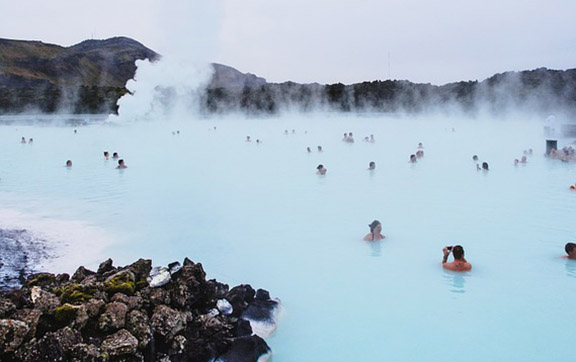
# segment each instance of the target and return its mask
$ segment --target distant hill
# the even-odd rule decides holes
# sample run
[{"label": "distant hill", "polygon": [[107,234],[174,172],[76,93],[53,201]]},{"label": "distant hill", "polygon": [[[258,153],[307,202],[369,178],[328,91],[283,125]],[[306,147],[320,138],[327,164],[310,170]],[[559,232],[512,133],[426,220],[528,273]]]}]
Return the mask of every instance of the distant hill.
[{"label": "distant hill", "polygon": [[[292,82],[268,83],[265,79],[249,73],[242,73],[232,67],[213,63],[214,74],[199,100],[198,108],[208,113],[240,112],[250,114],[274,114],[288,110],[307,112],[316,110],[350,112],[398,112],[419,113],[432,111],[449,113],[458,112],[474,115],[488,112],[496,115],[519,110],[535,114],[565,113],[571,116],[576,115],[576,69],[564,70],[551,70],[543,68],[526,71],[497,74],[483,81],[459,82],[444,85],[418,84],[402,80],[379,80],[348,85],[340,84],[300,84]],[[160,55],[136,41],[124,36],[103,40],[87,40],[73,46],[66,47],[34,41],[0,39],[0,114],[7,114],[38,111],[45,113],[65,112],[78,113],[117,113],[118,99],[127,93],[126,82],[134,77],[136,70],[135,60],[159,61]]]},{"label": "distant hill", "polygon": [[89,86],[124,87],[127,81],[134,76],[136,69],[135,60],[140,59],[158,60],[160,55],[131,39],[123,37],[117,37],[105,40],[87,40],[70,47],[65,47],[34,41],[21,41],[0,39],[0,86],[42,85],[47,83],[63,86]]}]

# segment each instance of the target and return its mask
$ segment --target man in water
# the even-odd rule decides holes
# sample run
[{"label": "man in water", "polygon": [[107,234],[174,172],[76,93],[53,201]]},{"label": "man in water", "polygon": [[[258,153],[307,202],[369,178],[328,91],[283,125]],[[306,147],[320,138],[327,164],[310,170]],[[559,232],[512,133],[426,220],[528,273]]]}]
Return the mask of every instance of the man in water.
[{"label": "man in water", "polygon": [[576,260],[576,244],[570,242],[565,245],[565,250],[567,254],[566,258]]},{"label": "man in water", "polygon": [[[442,249],[444,255],[442,260],[442,264],[443,268],[448,270],[460,272],[469,271],[472,267],[470,263],[468,263],[464,257],[464,251],[462,246],[458,245],[454,246],[447,246]],[[455,261],[448,263],[447,260],[450,252],[452,252]]]},{"label": "man in water", "polygon": [[119,159],[121,160],[118,160],[118,167],[117,165],[116,169],[125,169],[128,167],[125,164],[125,163],[123,159]]},{"label": "man in water", "polygon": [[321,164],[317,166],[317,170],[316,174],[321,175],[325,175],[327,170],[322,164]]},{"label": "man in water", "polygon": [[368,170],[375,170],[376,166],[375,162],[373,161],[372,160],[369,164],[369,166]]}]

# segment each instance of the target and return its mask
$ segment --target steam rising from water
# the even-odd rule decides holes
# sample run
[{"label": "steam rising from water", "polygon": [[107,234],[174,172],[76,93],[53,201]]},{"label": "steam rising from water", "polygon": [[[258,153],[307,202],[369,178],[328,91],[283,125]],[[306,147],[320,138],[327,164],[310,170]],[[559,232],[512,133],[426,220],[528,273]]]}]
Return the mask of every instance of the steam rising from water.
[{"label": "steam rising from water", "polygon": [[159,35],[163,47],[154,50],[160,53],[162,57],[159,62],[138,61],[135,79],[128,82],[127,87],[133,95],[127,94],[119,100],[119,119],[123,121],[142,119],[152,119],[159,116],[171,118],[198,113],[199,92],[210,80],[213,71],[210,62],[215,51],[220,26],[221,0],[202,1],[198,0],[176,0],[170,2],[170,6],[164,6],[160,3],[156,4],[157,8],[157,29],[163,29]]}]

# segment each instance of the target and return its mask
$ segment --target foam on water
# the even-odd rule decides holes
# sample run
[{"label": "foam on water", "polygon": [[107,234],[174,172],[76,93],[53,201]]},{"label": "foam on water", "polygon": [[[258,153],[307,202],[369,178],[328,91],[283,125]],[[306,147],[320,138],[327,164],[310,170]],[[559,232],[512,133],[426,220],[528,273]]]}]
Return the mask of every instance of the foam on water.
[{"label": "foam on water", "polygon": [[[53,230],[52,241],[67,237],[68,248],[77,247],[78,256],[55,259],[52,272],[66,271],[70,264],[94,267],[109,256],[120,266],[141,258],[152,258],[157,266],[188,257],[203,264],[209,277],[233,285],[249,283],[283,299],[284,311],[277,331],[268,341],[274,352],[274,362],[375,360],[400,361],[439,361],[456,355],[471,360],[572,361],[572,302],[576,296],[576,264],[562,258],[564,242],[574,239],[575,193],[567,188],[574,183],[574,164],[546,159],[542,123],[519,119],[510,121],[321,115],[308,118],[190,120],[79,127],[76,135],[70,127],[37,127],[10,125],[0,127],[0,209],[14,217],[0,218],[3,228],[18,227]],[[462,244],[474,270],[462,275],[443,271],[440,265],[443,245]],[[381,220],[386,240],[379,242],[362,242],[373,219]],[[103,160],[103,150],[119,152],[129,169],[117,171],[113,162]],[[410,154],[415,153],[418,141],[424,144],[425,157],[416,164],[407,163]],[[527,165],[512,166],[528,147],[535,150]],[[490,164],[490,172],[475,171],[474,154]],[[341,142],[343,132],[355,132],[355,144]],[[322,178],[314,173],[320,162],[329,170]],[[22,136],[34,138],[34,145],[18,144]],[[376,171],[366,171],[369,161],[376,161]],[[68,158],[75,162],[71,170],[62,166]],[[361,142],[372,133],[376,143]],[[559,147],[573,141],[559,138]],[[316,145],[322,145],[324,152],[316,152]],[[244,142],[247,134],[254,142]]]}]

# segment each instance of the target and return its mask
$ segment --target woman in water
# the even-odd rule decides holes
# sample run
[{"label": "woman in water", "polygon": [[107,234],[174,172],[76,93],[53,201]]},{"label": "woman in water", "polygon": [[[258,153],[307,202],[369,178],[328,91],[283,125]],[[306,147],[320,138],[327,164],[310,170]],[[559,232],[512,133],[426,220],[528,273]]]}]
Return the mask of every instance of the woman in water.
[{"label": "woman in water", "polygon": [[367,225],[370,227],[370,233],[366,235],[363,239],[363,240],[368,241],[376,241],[381,240],[385,238],[385,236],[381,234],[382,228],[381,224],[378,220],[374,220],[371,224]]}]

